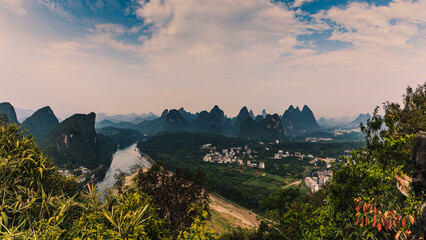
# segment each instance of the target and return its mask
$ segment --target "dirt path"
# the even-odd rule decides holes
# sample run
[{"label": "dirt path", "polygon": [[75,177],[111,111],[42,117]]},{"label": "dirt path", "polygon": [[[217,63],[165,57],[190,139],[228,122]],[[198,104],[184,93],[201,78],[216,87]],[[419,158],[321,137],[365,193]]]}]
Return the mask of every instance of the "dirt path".
[{"label": "dirt path", "polygon": [[[210,194],[210,205],[209,203],[210,208],[216,211],[220,214],[227,215],[236,220],[231,222],[243,228],[253,228],[258,227],[259,223],[256,218],[256,214],[238,205],[227,200],[216,194]],[[133,174],[126,176],[125,185],[129,185],[133,182],[130,180],[137,175],[137,172]],[[149,169],[143,169],[144,173]]]},{"label": "dirt path", "polygon": [[302,180],[301,180],[294,182],[283,187],[281,188],[283,189],[287,188],[293,185],[297,185],[301,183]]},{"label": "dirt path", "polygon": [[240,220],[240,224],[239,225],[243,228],[253,228],[258,226],[259,222],[256,218],[256,214],[242,207],[228,201],[215,194],[210,194],[210,208],[220,213],[230,215],[238,220]]}]

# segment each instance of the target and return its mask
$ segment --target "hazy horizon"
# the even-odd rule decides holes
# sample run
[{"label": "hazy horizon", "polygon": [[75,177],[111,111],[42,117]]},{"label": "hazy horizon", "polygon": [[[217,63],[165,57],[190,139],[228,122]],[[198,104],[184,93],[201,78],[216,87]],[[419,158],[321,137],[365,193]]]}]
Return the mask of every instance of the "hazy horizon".
[{"label": "hazy horizon", "polygon": [[[333,119],[351,121],[353,120],[361,114],[367,114],[367,113],[371,114],[373,112],[365,112],[355,113],[351,115],[331,116],[332,117],[318,115],[313,111],[315,117],[317,121],[323,117],[328,120]],[[178,108],[166,108],[159,112],[144,112],[138,113],[134,112],[126,113],[121,113],[109,114],[101,112],[95,112],[97,115],[97,119],[99,114],[105,114],[109,117],[113,117],[119,115],[124,115],[124,116],[133,114],[139,116],[143,114],[148,114],[152,113],[157,116],[161,116],[162,112],[165,110],[180,109]],[[17,116],[20,121],[24,120],[33,114],[33,113],[39,109],[25,109],[15,106],[14,106]],[[55,111],[55,109],[52,109],[56,116],[62,121],[71,116],[75,114],[87,114],[94,111],[86,112],[73,112],[75,113]],[[203,109],[199,111],[191,111],[183,107],[186,111],[191,113],[196,114],[202,111],[210,111],[212,107],[207,109]],[[232,118],[238,115],[239,111],[234,114],[230,114],[224,111],[225,116]],[[281,116],[287,108],[286,108],[281,112],[266,112],[269,114],[277,114]],[[257,112],[253,111],[255,116],[262,115],[262,111]],[[302,110],[304,106],[293,106],[294,108],[299,107],[300,110]],[[221,106],[218,107],[223,110]],[[249,111],[253,109],[248,108]],[[96,121],[100,121],[98,119]]]},{"label": "hazy horizon", "polygon": [[375,107],[386,101],[400,102],[407,86],[416,87],[426,81],[426,0],[395,0],[326,1],[320,0],[272,1],[262,0],[188,0],[183,2],[176,0],[127,0],[123,1],[103,0],[0,0],[0,71],[1,75],[0,102],[9,102],[18,108],[35,110],[48,105],[60,116],[76,113],[102,112],[109,115],[153,112],[159,115],[163,110],[183,107],[190,112],[209,110],[216,104],[229,116],[236,116],[241,107],[246,106],[258,115],[264,108],[269,113],[283,114],[289,105],[302,107],[306,104],[311,108],[317,119],[357,115],[361,113],[372,113]]}]

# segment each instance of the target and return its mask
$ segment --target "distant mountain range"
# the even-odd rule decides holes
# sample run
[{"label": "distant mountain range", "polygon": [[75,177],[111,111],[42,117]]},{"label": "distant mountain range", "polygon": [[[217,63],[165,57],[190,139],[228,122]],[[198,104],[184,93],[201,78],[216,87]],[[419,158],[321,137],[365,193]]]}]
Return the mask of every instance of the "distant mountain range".
[{"label": "distant mountain range", "polygon": [[[182,108],[178,109],[164,110],[160,117],[152,113],[139,115],[133,114],[109,116],[105,114],[99,114],[102,120],[95,123],[96,113],[84,114],[75,114],[60,123],[51,108],[47,106],[38,110],[23,121],[22,125],[57,164],[72,167],[84,166],[90,169],[98,169],[100,173],[110,166],[112,154],[118,146],[125,147],[135,142],[163,131],[206,133],[264,141],[282,140],[288,137],[303,137],[311,133],[320,136],[321,128],[317,122],[313,113],[309,107],[305,105],[302,110],[291,105],[281,116],[277,114],[268,114],[264,109],[260,115],[254,116],[253,111],[244,106],[236,117],[230,118],[216,105],[209,111],[202,111],[198,113],[191,113]],[[14,108],[10,103],[0,103],[0,112],[5,119],[9,122],[19,123]],[[344,125],[350,127],[358,127],[360,122],[364,123],[371,116],[368,114],[361,114],[354,120]],[[321,118],[321,122],[328,121]]]},{"label": "distant mountain range", "polygon": [[98,122],[100,122],[104,120],[108,120],[115,123],[124,122],[130,122],[136,124],[137,124],[145,120],[152,120],[158,118],[158,116],[151,112],[147,114],[144,113],[142,114],[129,113],[131,114],[119,114],[113,115],[111,116],[104,113],[97,113],[96,120]]},{"label": "distant mountain range", "polygon": [[318,121],[318,123],[321,127],[326,128],[335,128],[354,129],[359,128],[359,127],[362,122],[365,126],[367,120],[372,116],[368,113],[364,114],[359,114],[354,120],[354,117],[349,117],[331,118],[327,119],[323,117],[321,117]]},{"label": "distant mountain range", "polygon": [[127,128],[137,130],[148,135],[153,135],[162,131],[178,131],[201,132],[219,134],[229,136],[235,136],[243,138],[260,139],[266,140],[281,139],[285,136],[293,136],[317,131],[321,129],[315,119],[313,112],[305,105],[302,111],[292,106],[289,107],[282,116],[275,114],[267,114],[265,109],[261,115],[254,116],[253,111],[244,106],[236,117],[232,118],[227,117],[224,113],[218,106],[214,106],[210,111],[203,111],[195,114],[185,111],[184,108],[168,110],[164,110],[160,117],[152,120],[145,120],[137,124],[130,122],[114,122],[108,119],[98,122],[96,126],[100,128],[108,126],[119,128]]}]

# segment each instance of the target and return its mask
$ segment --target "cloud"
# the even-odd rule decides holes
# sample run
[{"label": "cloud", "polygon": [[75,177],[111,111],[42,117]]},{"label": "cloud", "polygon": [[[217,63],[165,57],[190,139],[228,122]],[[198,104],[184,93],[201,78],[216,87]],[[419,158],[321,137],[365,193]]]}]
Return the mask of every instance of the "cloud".
[{"label": "cloud", "polygon": [[417,1],[397,0],[386,6],[377,6],[366,3],[354,2],[343,9],[333,8],[327,11],[323,11],[315,16],[318,21],[322,19],[333,22],[347,31],[334,30],[331,40],[337,40],[351,43],[357,47],[369,46],[380,47],[406,47],[411,38],[418,37],[421,32],[419,28],[426,27],[426,0],[421,0]]},{"label": "cloud", "polygon": [[18,15],[23,15],[27,14],[27,8],[31,6],[31,1],[27,0],[0,0],[0,8],[1,6],[10,11]]},{"label": "cloud", "polygon": [[306,3],[314,1],[312,0],[295,0],[293,4],[293,7],[299,7]]},{"label": "cloud", "polygon": [[[172,75],[188,79],[212,78],[219,73],[224,76],[218,77],[223,79],[234,78],[255,78],[255,72],[261,73],[261,69],[272,65],[282,60],[282,56],[295,54],[296,50],[294,48],[298,43],[296,39],[298,35],[307,33],[305,24],[297,20],[294,13],[281,4],[274,4],[269,1],[259,0],[238,0],[230,1],[226,0],[208,1],[189,0],[184,2],[175,0],[155,0],[148,2],[141,2],[142,7],[136,11],[139,17],[145,19],[147,23],[152,24],[153,33],[151,38],[143,44],[141,52],[147,60],[150,69],[156,71],[160,74],[164,72],[165,67]],[[188,66],[192,66],[192,70],[184,71]]]},{"label": "cloud", "polygon": [[[263,108],[280,113],[291,104],[302,106],[307,103],[317,114],[332,116],[370,111],[377,105],[386,100],[398,101],[406,85],[414,85],[424,82],[426,55],[424,16],[420,13],[425,9],[423,1],[410,2],[398,1],[383,7],[351,2],[345,9],[333,8],[313,16],[313,21],[302,21],[296,15],[306,14],[299,9],[294,11],[279,3],[272,3],[268,0],[152,0],[132,6],[132,10],[142,21],[128,25],[118,22],[98,22],[94,20],[70,28],[70,35],[57,38],[55,29],[31,34],[7,23],[20,17],[10,19],[0,15],[1,36],[0,47],[0,59],[6,87],[0,90],[0,95],[25,104],[25,99],[36,99],[45,105],[55,103],[57,109],[67,108],[69,112],[84,111],[100,111],[112,113],[161,111],[163,109],[183,106],[192,111],[199,111],[219,104],[228,115],[234,115],[244,104],[258,112]],[[333,51],[314,51],[316,42],[301,42],[297,36],[333,29],[330,39],[352,43],[349,47]],[[31,22],[45,23],[46,27],[57,25],[37,19]],[[21,107],[32,108],[21,103]]]}]

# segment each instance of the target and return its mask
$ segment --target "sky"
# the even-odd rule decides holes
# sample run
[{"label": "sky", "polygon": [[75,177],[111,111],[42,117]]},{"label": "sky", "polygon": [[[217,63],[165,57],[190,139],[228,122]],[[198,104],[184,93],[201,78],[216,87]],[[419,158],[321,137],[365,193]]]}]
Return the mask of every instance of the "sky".
[{"label": "sky", "polygon": [[0,102],[9,101],[16,107],[35,110],[48,105],[57,113],[76,113],[101,112],[109,114],[144,113],[153,112],[159,114],[165,109],[184,107],[187,111],[196,112],[209,110],[216,104],[229,116],[235,116],[243,105],[259,114],[263,108],[270,113],[282,114],[290,105],[299,106],[308,105],[317,117],[337,117],[369,112],[386,101],[400,101],[408,85],[413,87],[426,82],[426,0],[372,0],[366,1],[330,0],[169,0],[0,0]]}]

